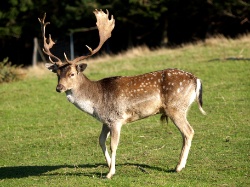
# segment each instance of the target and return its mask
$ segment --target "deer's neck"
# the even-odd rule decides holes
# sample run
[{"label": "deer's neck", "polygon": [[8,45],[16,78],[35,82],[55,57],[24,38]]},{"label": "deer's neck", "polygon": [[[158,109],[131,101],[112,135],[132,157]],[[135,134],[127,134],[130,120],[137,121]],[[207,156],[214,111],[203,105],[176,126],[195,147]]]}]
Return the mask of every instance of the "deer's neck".
[{"label": "deer's neck", "polygon": [[96,105],[99,101],[100,96],[100,92],[98,90],[98,84],[94,81],[89,80],[86,76],[82,75],[81,75],[78,80],[77,86],[73,88],[70,90],[66,91],[66,95],[68,100],[78,108],[83,111],[95,117],[96,109]]}]

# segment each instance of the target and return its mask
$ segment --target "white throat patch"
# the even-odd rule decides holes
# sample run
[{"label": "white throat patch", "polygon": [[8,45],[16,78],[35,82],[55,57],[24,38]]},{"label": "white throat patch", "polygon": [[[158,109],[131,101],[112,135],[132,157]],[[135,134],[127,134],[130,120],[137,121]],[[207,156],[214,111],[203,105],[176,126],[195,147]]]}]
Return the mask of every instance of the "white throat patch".
[{"label": "white throat patch", "polygon": [[75,98],[72,94],[72,92],[66,92],[66,94],[68,101],[75,105],[76,107],[85,112],[91,115],[93,115],[94,111],[94,105],[92,101],[86,100],[77,100],[77,98]]}]

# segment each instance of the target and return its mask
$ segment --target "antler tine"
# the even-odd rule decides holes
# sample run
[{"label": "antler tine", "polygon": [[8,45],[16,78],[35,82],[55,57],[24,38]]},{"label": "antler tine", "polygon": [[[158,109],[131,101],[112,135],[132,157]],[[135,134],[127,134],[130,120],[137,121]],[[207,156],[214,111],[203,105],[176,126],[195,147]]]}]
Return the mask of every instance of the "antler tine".
[{"label": "antler tine", "polygon": [[107,39],[111,37],[111,33],[114,28],[115,24],[115,20],[112,15],[110,20],[109,18],[109,13],[107,9],[105,14],[100,8],[100,12],[96,9],[93,13],[95,14],[97,20],[96,24],[98,28],[99,34],[99,40],[100,38],[99,45],[93,50],[88,46],[86,45],[90,52],[89,54],[85,56],[81,56],[71,61],[68,60],[65,54],[65,57],[66,61],[70,64],[76,64],[76,63],[85,59],[93,55],[99,51]]},{"label": "antler tine", "polygon": [[71,61],[70,59],[69,61],[65,53],[64,54],[65,59],[68,64],[76,64],[76,63],[85,59],[93,55],[93,51],[92,48],[86,45],[85,45],[88,49],[90,52],[89,54],[85,56],[81,56]]},{"label": "antler tine", "polygon": [[[45,29],[48,24],[50,24],[50,22],[45,22],[46,14],[45,12],[44,15],[42,19],[38,18],[39,22],[40,22],[41,26],[42,35],[44,40],[44,45],[43,52],[49,56],[49,59],[52,64],[55,64],[59,66],[60,65],[62,65],[62,61],[57,57],[50,52],[50,50],[53,46],[55,43],[52,39],[50,33],[49,36],[48,40],[45,36]],[[53,58],[57,60],[56,62],[51,59]]]}]

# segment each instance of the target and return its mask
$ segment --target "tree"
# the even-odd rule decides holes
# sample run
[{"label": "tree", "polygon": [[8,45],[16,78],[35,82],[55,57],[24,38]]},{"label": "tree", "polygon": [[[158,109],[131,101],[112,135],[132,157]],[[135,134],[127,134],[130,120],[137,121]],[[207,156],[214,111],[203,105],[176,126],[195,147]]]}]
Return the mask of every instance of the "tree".
[{"label": "tree", "polygon": [[85,33],[79,32],[95,26],[95,18],[93,12],[94,9],[108,9],[111,14],[113,14],[116,20],[116,25],[111,38],[106,42],[110,44],[111,51],[115,53],[133,46],[145,44],[150,47],[154,47],[167,44],[170,45],[178,45],[187,42],[191,42],[199,40],[204,40],[206,37],[218,34],[223,34],[228,37],[236,37],[240,34],[247,33],[250,28],[250,3],[246,0],[208,0],[204,1],[198,0],[125,0],[116,0],[45,0],[41,1],[27,0],[9,0],[0,2],[0,59],[7,57],[15,64],[30,64],[33,48],[33,37],[41,38],[41,33],[39,24],[37,18],[42,16],[46,10],[47,18],[51,23],[46,29],[47,33],[50,33],[56,42],[55,48],[60,48],[56,55],[63,58],[63,52],[69,52],[69,34],[74,33],[75,50],[76,54],[80,55],[88,52],[84,45],[86,44],[92,47],[98,45],[98,33],[96,29]]},{"label": "tree", "polygon": [[25,16],[25,14],[24,13],[28,11],[32,11],[33,7],[34,6],[32,1],[26,0],[27,1],[24,0],[19,2],[18,0],[13,0],[9,1],[1,1],[0,18],[0,38],[7,37],[11,37],[20,38],[20,37],[22,33],[22,27],[24,26],[24,22],[20,22]]},{"label": "tree", "polygon": [[138,45],[145,44],[152,46],[160,45],[159,44],[164,39],[160,30],[165,27],[165,22],[164,18],[166,18],[167,7],[166,6],[167,0],[160,0],[156,1],[152,0],[136,0],[124,1],[114,0],[112,4],[113,10],[115,13],[117,21],[119,24],[117,29],[121,31],[122,35],[126,35],[124,43],[126,43],[126,47],[129,46],[134,46]]}]

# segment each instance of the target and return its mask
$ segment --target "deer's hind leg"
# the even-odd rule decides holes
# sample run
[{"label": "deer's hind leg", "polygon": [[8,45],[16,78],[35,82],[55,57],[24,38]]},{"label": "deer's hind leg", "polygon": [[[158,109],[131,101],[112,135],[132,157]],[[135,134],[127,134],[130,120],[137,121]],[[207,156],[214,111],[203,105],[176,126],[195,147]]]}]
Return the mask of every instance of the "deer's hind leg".
[{"label": "deer's hind leg", "polygon": [[[190,125],[186,118],[186,111],[180,111],[177,109],[170,109],[170,114],[172,115],[168,115],[179,130],[181,133],[183,139],[183,143],[181,152],[179,162],[176,167],[176,171],[179,172],[185,167],[189,152],[191,145],[192,140],[194,135],[194,131],[192,127]],[[168,112],[169,114],[169,111]]]}]

